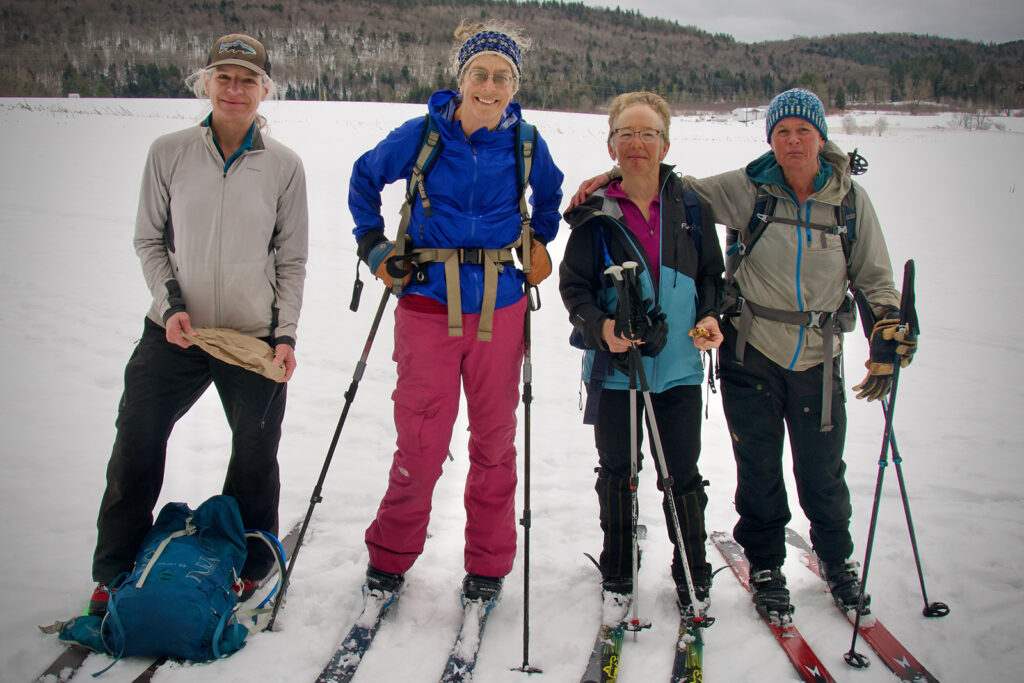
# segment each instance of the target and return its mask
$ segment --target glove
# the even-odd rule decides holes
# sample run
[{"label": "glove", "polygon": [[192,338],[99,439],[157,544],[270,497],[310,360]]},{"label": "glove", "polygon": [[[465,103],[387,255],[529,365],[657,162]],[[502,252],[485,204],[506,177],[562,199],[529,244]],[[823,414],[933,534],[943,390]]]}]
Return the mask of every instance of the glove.
[{"label": "glove", "polygon": [[400,273],[404,273],[401,283],[404,288],[411,278],[411,269],[408,261],[395,262],[397,261],[389,260],[395,248],[395,243],[391,241],[382,241],[372,249],[368,255],[367,260],[376,277],[382,281],[389,289],[394,285],[394,280]]},{"label": "glove", "polygon": [[628,377],[630,373],[629,360],[629,352],[624,352],[622,353],[612,353],[610,359],[610,365],[615,369],[619,371]]},{"label": "glove", "polygon": [[550,258],[545,246],[539,239],[534,238],[530,240],[530,250],[531,268],[530,272],[525,273],[525,279],[531,285],[538,285],[552,273],[552,266]]},{"label": "glove", "polygon": [[898,357],[901,367],[909,366],[917,347],[917,337],[908,331],[899,329],[900,322],[895,311],[890,311],[885,317],[874,324],[870,339],[870,353],[865,365],[869,373],[861,383],[853,387],[857,399],[867,398],[868,402],[886,397],[890,389],[895,362]]},{"label": "glove", "polygon": [[661,311],[660,306],[655,306],[648,314],[649,323],[647,332],[642,339],[644,343],[639,346],[642,355],[650,357],[658,355],[664,348],[667,342],[669,326],[666,320],[666,314]]}]

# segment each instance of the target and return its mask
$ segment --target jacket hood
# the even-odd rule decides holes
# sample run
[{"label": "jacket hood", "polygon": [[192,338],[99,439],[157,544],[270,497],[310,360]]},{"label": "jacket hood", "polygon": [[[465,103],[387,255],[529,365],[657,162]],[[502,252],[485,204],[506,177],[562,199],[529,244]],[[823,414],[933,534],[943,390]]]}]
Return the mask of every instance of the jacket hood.
[{"label": "jacket hood", "polygon": [[[849,157],[833,142],[827,141],[818,156],[819,169],[814,181],[815,199],[832,204],[839,204],[852,185],[849,169]],[[752,182],[762,185],[775,186],[792,197],[793,195],[785,180],[782,168],[776,160],[773,152],[770,150],[748,164],[745,169],[746,175]]]},{"label": "jacket hood", "polygon": [[[428,109],[431,116],[438,122],[439,126],[444,129],[450,134],[458,133],[463,134],[461,124],[454,120],[455,112],[462,100],[459,92],[451,90],[440,90],[432,94],[428,102]],[[505,131],[512,128],[522,120],[521,109],[520,105],[514,101],[510,101],[497,126],[493,131],[477,131],[470,137],[475,137]]]}]

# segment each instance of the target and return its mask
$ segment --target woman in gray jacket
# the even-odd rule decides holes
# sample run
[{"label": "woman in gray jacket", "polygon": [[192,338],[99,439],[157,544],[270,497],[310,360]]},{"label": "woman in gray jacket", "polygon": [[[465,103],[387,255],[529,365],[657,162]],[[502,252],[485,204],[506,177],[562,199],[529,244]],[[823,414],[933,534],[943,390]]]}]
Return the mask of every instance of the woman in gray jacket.
[{"label": "woman in gray jacket", "polygon": [[[244,526],[277,533],[279,488],[277,452],[285,406],[286,384],[295,368],[294,346],[305,275],[308,220],[304,172],[298,155],[261,132],[266,121],[256,113],[260,103],[274,91],[265,46],[249,36],[233,33],[216,41],[205,67],[194,75],[194,91],[210,99],[212,111],[200,125],[161,137],[152,144],[143,176],[134,242],[152,298],[141,338],[127,365],[116,424],[117,433],[107,471],[107,484],[98,515],[98,538],[93,563],[93,579],[98,582],[90,604],[90,614],[105,613],[110,583],[131,568],[138,548],[151,525],[164,474],[167,439],[176,421],[193,405],[212,382],[218,390],[232,433],[232,451],[222,492],[237,499]],[[194,344],[196,328],[223,328],[265,341],[273,349],[274,379],[214,358]],[[263,544],[254,544],[242,573],[241,592],[267,572],[272,560]]]}]

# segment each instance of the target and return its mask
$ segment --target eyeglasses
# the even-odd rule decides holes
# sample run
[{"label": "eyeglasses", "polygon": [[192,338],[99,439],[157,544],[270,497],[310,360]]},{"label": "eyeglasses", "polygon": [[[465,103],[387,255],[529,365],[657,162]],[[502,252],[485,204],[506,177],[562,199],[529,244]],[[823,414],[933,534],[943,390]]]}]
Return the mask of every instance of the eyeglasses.
[{"label": "eyeglasses", "polygon": [[504,89],[512,86],[515,77],[509,73],[498,73],[492,74],[482,69],[470,69],[467,74],[469,79],[473,84],[482,85],[486,83],[488,79],[491,79],[496,87]]},{"label": "eyeglasses", "polygon": [[638,136],[643,143],[652,143],[657,141],[658,137],[663,135],[662,131],[650,128],[638,129],[625,127],[616,129],[612,133],[617,139],[619,143],[627,144],[631,142]]}]

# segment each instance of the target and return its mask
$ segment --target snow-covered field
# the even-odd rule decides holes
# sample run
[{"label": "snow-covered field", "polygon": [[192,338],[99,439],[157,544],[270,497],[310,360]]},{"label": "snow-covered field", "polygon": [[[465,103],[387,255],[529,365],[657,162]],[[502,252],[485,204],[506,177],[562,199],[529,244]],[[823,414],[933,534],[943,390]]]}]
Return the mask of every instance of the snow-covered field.
[{"label": "snow-covered field", "polygon": [[[953,611],[944,619],[926,621],[893,467],[887,472],[869,584],[879,618],[942,681],[1017,681],[1024,663],[1018,635],[1024,590],[1024,419],[1024,328],[1017,290],[1024,248],[1024,118],[996,119],[1003,129],[969,133],[952,125],[953,116],[911,117],[888,114],[884,135],[844,135],[839,116],[828,119],[836,142],[867,157],[871,170],[861,178],[881,218],[896,268],[916,259],[922,340],[917,360],[902,376],[896,423],[930,599],[946,601]],[[196,101],[0,99],[0,318],[6,373],[2,411],[0,561],[0,681],[28,681],[61,650],[55,638],[41,635],[34,626],[80,613],[91,590],[90,562],[123,367],[140,332],[148,296],[131,243],[139,180],[148,145],[158,135],[195,124],[204,108]],[[356,261],[346,197],[351,162],[401,121],[423,113],[420,105],[272,102],[263,105],[273,135],[299,152],[306,166],[311,214],[309,274],[282,445],[282,525],[304,515],[379,297],[379,286],[369,283],[359,313],[347,310]],[[310,681],[318,672],[357,613],[366,555],[362,538],[384,489],[394,441],[390,395],[394,381],[390,307],[369,360],[298,564],[278,632],[255,635],[243,651],[221,663],[161,668],[156,681]],[[531,679],[560,683],[580,680],[600,611],[599,576],[583,553],[599,551],[593,440],[579,413],[579,354],[566,343],[570,328],[553,277],[541,286],[543,307],[534,317],[533,506],[530,663],[545,670]],[[437,680],[458,625],[467,434],[462,415],[451,446],[453,457],[437,487],[427,549],[408,575],[406,593],[362,665],[356,681],[413,683]],[[651,528],[641,575],[641,609],[654,626],[625,644],[619,680],[628,683],[667,680],[676,628],[667,539],[649,458],[641,487],[641,520]],[[717,623],[706,633],[705,678],[715,682],[799,680],[728,570],[717,578],[712,596]],[[211,390],[181,422],[172,436],[162,500],[198,503],[219,490],[230,441],[216,394]],[[839,682],[895,680],[861,640],[857,648],[875,661],[868,671],[849,670],[841,656],[850,648],[850,628],[795,555],[786,563],[799,627]],[[738,167],[766,150],[763,125],[681,118],[673,121],[668,161],[698,177]],[[566,175],[566,191],[608,166],[605,117],[530,111]],[[875,488],[882,427],[881,409],[851,399],[846,457],[854,504],[853,532],[862,558]],[[523,682],[522,659],[522,563],[519,559],[489,624],[480,655],[478,682]],[[734,466],[718,397],[711,395],[701,466],[711,483],[708,529],[732,529]],[[859,334],[848,337],[849,385],[859,381],[867,346]],[[102,677],[112,683],[131,680],[142,664],[125,660]],[[397,218],[401,187],[387,193],[385,216]],[[807,531],[794,497],[794,526]],[[858,124],[870,128],[878,115],[862,114]],[[93,657],[87,674],[107,664]],[[564,234],[551,247],[559,259]]]}]

